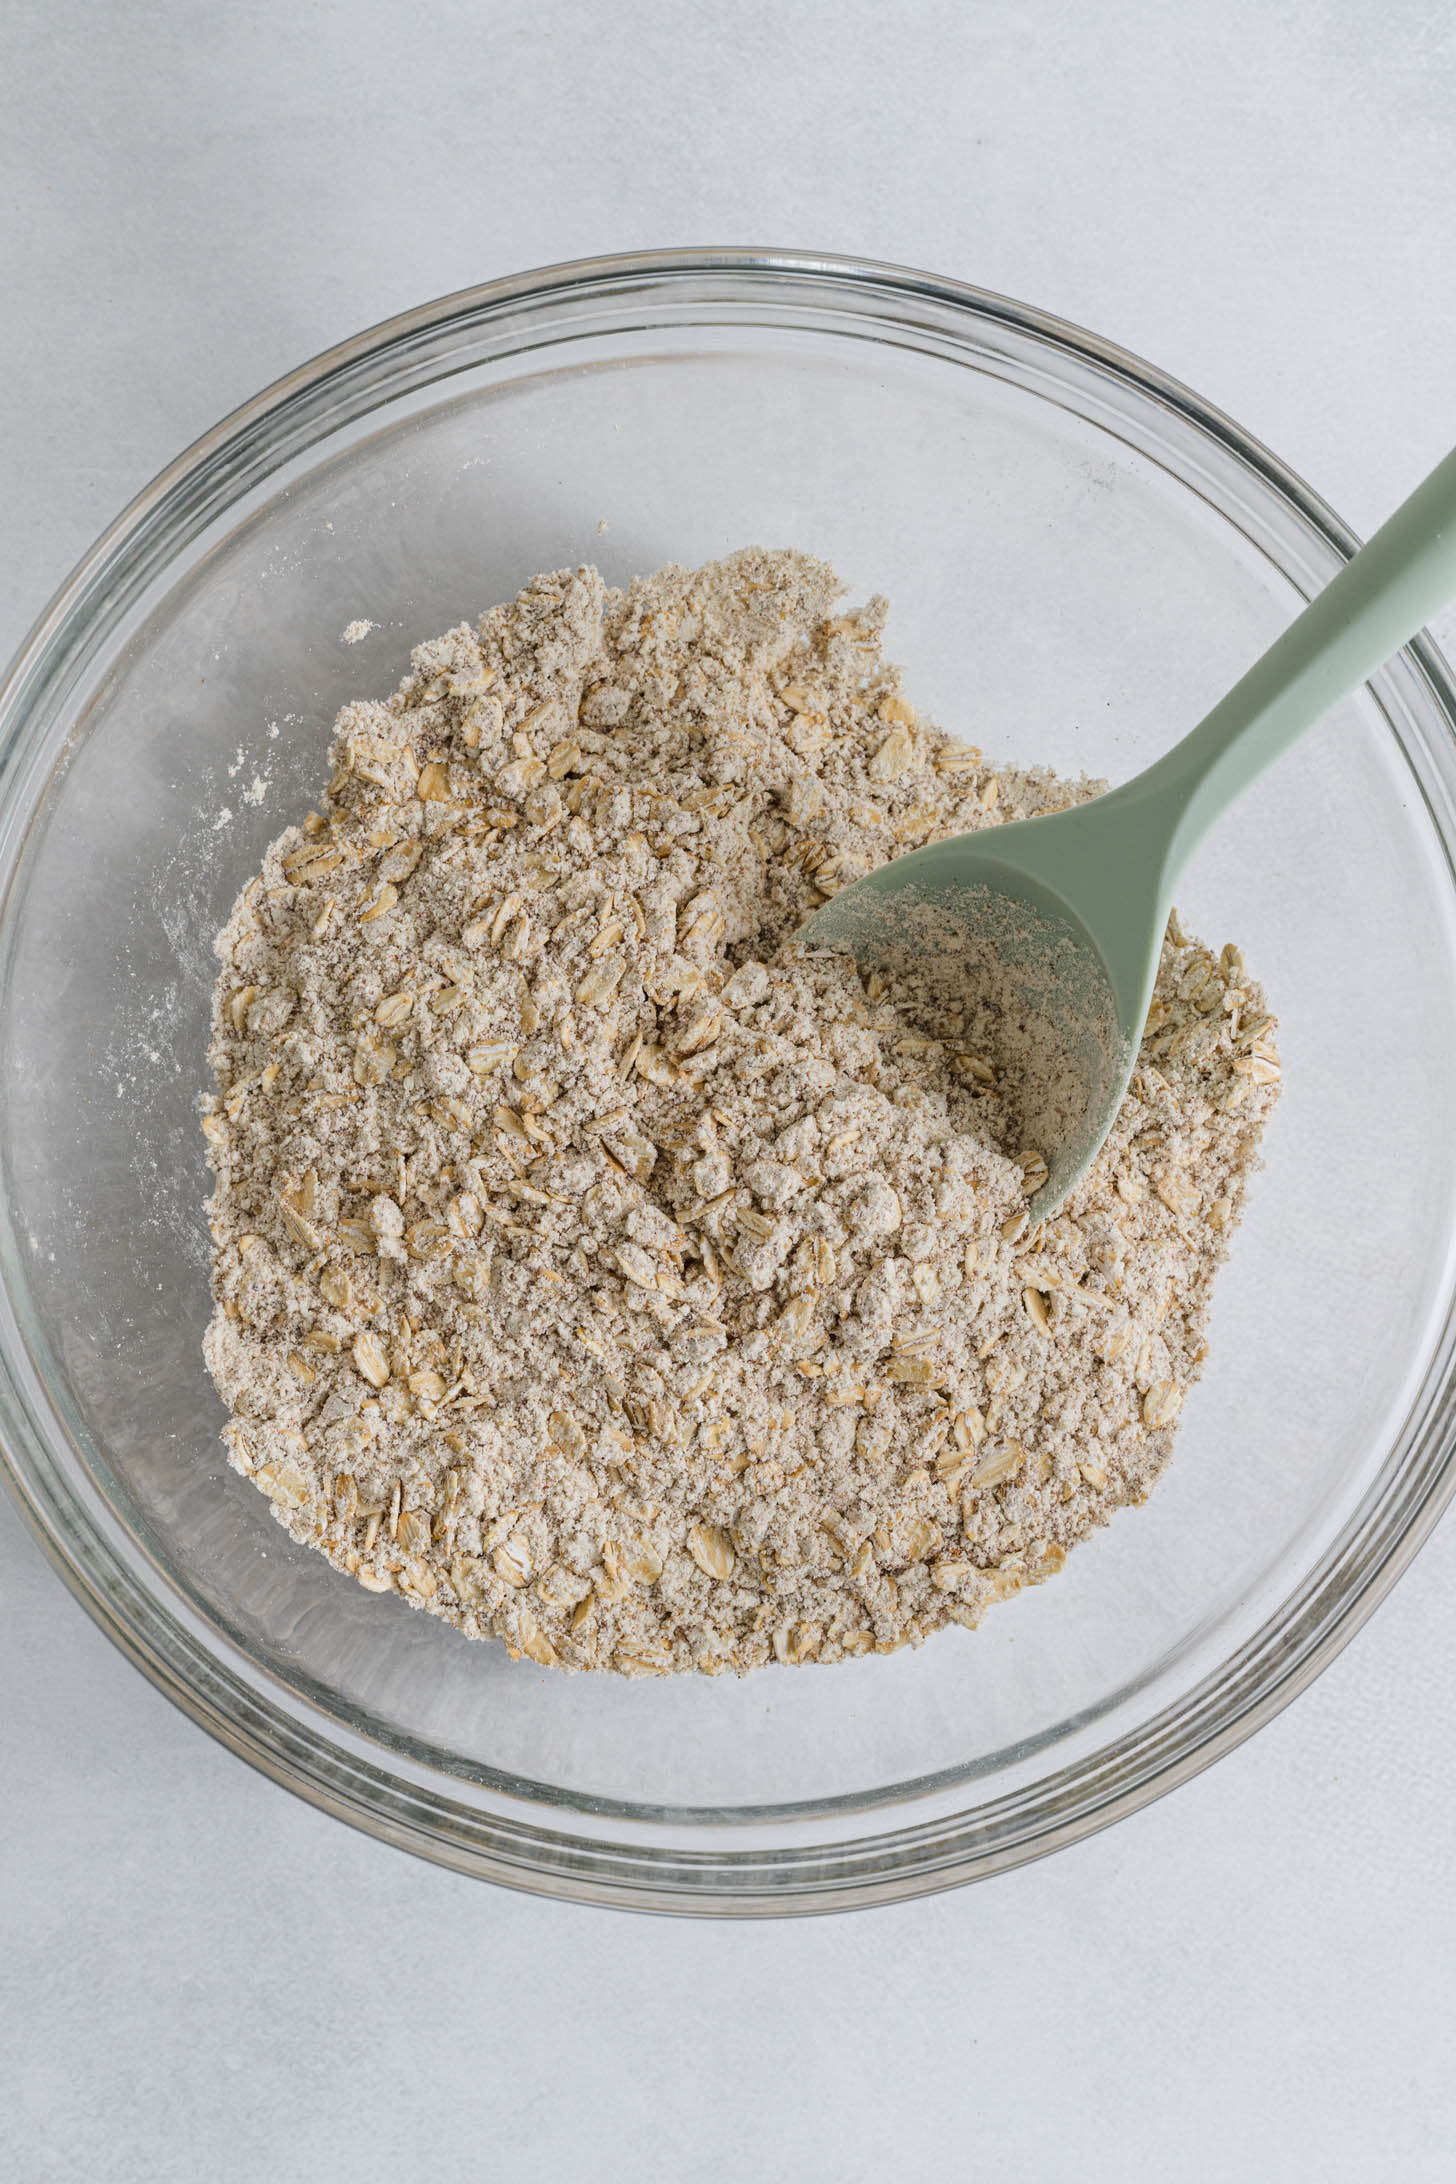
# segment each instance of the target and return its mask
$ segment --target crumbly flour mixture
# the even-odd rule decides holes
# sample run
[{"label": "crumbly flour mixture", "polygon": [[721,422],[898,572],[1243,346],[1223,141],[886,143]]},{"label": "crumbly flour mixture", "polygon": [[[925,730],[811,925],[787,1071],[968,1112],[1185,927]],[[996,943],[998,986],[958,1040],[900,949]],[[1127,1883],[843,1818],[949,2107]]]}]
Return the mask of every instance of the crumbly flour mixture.
[{"label": "crumbly flour mixture", "polygon": [[1217,956],[1171,926],[1139,1070],[1103,1157],[1055,1219],[1029,1224],[1044,1148],[1023,1142],[1014,1072],[998,1062],[994,1012],[790,943],[804,915],[860,872],[937,836],[1065,806],[1092,788],[990,764],[916,715],[879,646],[884,602],[842,612],[834,573],[802,555],[751,550],[698,572],[672,567],[616,593],[591,568],[540,576],[512,603],[421,647],[397,694],[341,713],[326,806],[275,842],[220,936],[208,1136],[216,1313],[205,1340],[233,1463],[268,1493],[280,1522],[354,1576],[546,1665],[650,1673],[834,1660],[912,1643],[1059,1569],[1068,1547],[1154,1483],[1204,1355],[1203,1319],[1280,1074],[1263,996],[1232,945]]}]

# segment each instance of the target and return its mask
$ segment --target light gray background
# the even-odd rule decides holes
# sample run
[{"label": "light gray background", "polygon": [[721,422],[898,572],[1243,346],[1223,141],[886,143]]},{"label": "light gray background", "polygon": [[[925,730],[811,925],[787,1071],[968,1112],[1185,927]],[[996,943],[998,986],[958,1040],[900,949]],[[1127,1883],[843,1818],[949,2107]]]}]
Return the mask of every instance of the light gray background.
[{"label": "light gray background", "polygon": [[[689,2180],[1067,2179],[1433,2179],[1452,2175],[1456,1891],[1456,1523],[1449,1523],[1343,1659],[1276,1724],[1201,1780],[1110,1833],[1010,1878],[906,1908],[770,1928],[673,1924],[548,1905],[455,1879],[349,1833],[254,1776],[168,1708],[92,1629],[5,1505],[0,1517],[0,2166],[8,2176],[133,2184],[302,2178],[400,2184],[431,2173]],[[900,0],[537,0],[443,4],[11,0],[0,18],[0,651],[7,651],[99,527],[186,441],[287,366],[367,323],[440,291],[569,255],[661,244],[784,243],[872,254],[970,278],[1091,324],[1185,377],[1291,460],[1362,531],[1456,438],[1456,14],[1437,0],[1033,0],[1019,8]]]}]

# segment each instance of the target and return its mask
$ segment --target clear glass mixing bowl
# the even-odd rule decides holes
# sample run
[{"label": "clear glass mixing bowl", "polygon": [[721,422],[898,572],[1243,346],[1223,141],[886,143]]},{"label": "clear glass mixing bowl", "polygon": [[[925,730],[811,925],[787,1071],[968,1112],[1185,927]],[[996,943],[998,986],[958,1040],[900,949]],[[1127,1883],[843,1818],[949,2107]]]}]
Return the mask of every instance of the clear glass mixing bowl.
[{"label": "clear glass mixing bowl", "polygon": [[1230,1747],[1314,1675],[1393,1581],[1451,1493],[1456,892],[1452,872],[1455,695],[1435,650],[1417,643],[1249,794],[1187,879],[1184,918],[1213,944],[1237,937],[1280,1010],[1287,1087],[1215,1310],[1208,1374],[1188,1405],[1174,1466],[1146,1509],[1124,1512],[1050,1584],[913,1653],[732,1681],[563,1678],[362,1590],[286,1538],[256,1491],[224,1467],[199,1342],[208,1311],[199,1095],[215,930],[268,839],[319,796],[335,708],[393,685],[412,642],[511,594],[533,572],[594,558],[611,579],[756,543],[802,545],[893,603],[889,642],[921,704],[946,727],[1011,757],[1122,778],[1180,734],[1352,550],[1348,532],[1268,454],[1180,386],[1098,339],[997,297],[883,266],[782,255],[673,254],[596,261],[488,286],[412,312],[308,364],[220,425],[149,488],[80,565],[21,653],[0,696],[0,1161],[0,1439],[19,1502],[92,1615],[162,1689],[235,1751],[336,1815],[463,1870],[542,1891],[642,1908],[752,1914],[830,1908],[912,1895],[1025,1861],[1130,1811]]}]

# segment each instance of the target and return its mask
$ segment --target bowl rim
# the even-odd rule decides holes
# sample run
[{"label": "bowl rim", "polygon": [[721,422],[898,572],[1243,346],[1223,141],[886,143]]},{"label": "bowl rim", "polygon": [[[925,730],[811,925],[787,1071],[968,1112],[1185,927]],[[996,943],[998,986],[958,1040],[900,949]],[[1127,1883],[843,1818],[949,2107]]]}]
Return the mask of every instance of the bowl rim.
[{"label": "bowl rim", "polygon": [[[468,1806],[391,1769],[356,1742],[329,1742],[242,1679],[122,1565],[104,1531],[59,1490],[12,1368],[8,1327],[0,1331],[0,1476],[54,1566],[107,1636],[184,1713],[269,1778],[369,1833],[453,1868],[554,1897],[697,1915],[790,1915],[905,1899],[1001,1871],[1081,1839],[1188,1780],[1271,1719],[1333,1660],[1404,1572],[1456,1490],[1451,1376],[1427,1376],[1424,1407],[1402,1429],[1402,1463],[1442,1442],[1404,1504],[1367,1548],[1357,1582],[1320,1613],[1339,1548],[1359,1512],[1277,1612],[1280,1642],[1271,1664],[1252,1641],[1218,1672],[1218,1689],[1243,1693],[1218,1725],[1189,1736],[1205,1700],[1203,1683],[1123,1741],[1146,1747],[1130,1776],[1110,1765],[1116,1742],[1064,1770],[1069,1795],[1059,1816],[996,1833],[1018,1796],[943,1818],[843,1840],[759,1850],[611,1841]],[[472,318],[630,291],[720,281],[725,293],[779,276],[805,294],[875,297],[904,308],[935,308],[1033,339],[1098,370],[1213,441],[1329,550],[1348,558],[1359,542],[1326,503],[1264,446],[1179,381],[1124,348],[1059,317],[964,282],[866,258],[783,249],[682,249],[576,259],[462,289],[369,326],[275,380],[202,434],[143,488],[94,542],[37,617],[0,681],[0,841],[26,789],[29,726],[62,684],[81,639],[93,651],[123,610],[115,574],[171,521],[184,529],[207,484],[247,477],[285,426],[303,448],[325,391]],[[1424,632],[1398,656],[1445,724],[1448,770],[1456,783],[1456,686],[1440,652]],[[0,870],[0,929],[14,878],[15,858]],[[1451,1314],[1436,1354],[1450,1358]],[[1063,1776],[1041,1778],[1043,1801]],[[1450,865],[1452,840],[1436,820]]]}]

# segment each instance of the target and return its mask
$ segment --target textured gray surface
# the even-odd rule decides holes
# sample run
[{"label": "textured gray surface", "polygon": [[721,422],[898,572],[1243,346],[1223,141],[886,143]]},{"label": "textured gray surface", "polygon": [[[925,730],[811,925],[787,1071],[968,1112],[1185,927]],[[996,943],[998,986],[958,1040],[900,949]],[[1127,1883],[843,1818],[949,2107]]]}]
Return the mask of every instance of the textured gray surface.
[{"label": "textured gray surface", "polygon": [[[0,1505],[0,2085],[7,2175],[112,2184],[420,2176],[436,2164],[529,2178],[565,2173],[724,2183],[994,2173],[1002,2180],[1444,2178],[1456,2119],[1449,2060],[1456,1933],[1456,1525],[1445,1526],[1371,1626],[1307,1696],[1217,1770],[1105,1837],[991,1885],[904,1909],[766,1930],[665,1924],[533,1903],[433,1871],[331,1824],[252,1775],[169,1709],[107,1646]],[[0,649],[7,649],[96,530],[186,440],[295,360],[408,303],[496,273],[596,250],[703,241],[784,242],[879,255],[970,278],[1088,322],[1188,378],[1299,467],[1358,528],[1368,528],[1456,436],[1450,361],[1456,318],[1456,32],[1430,0],[1190,0],[1188,7],[803,4],[313,6],[11,0],[0,22],[0,510]]]}]

